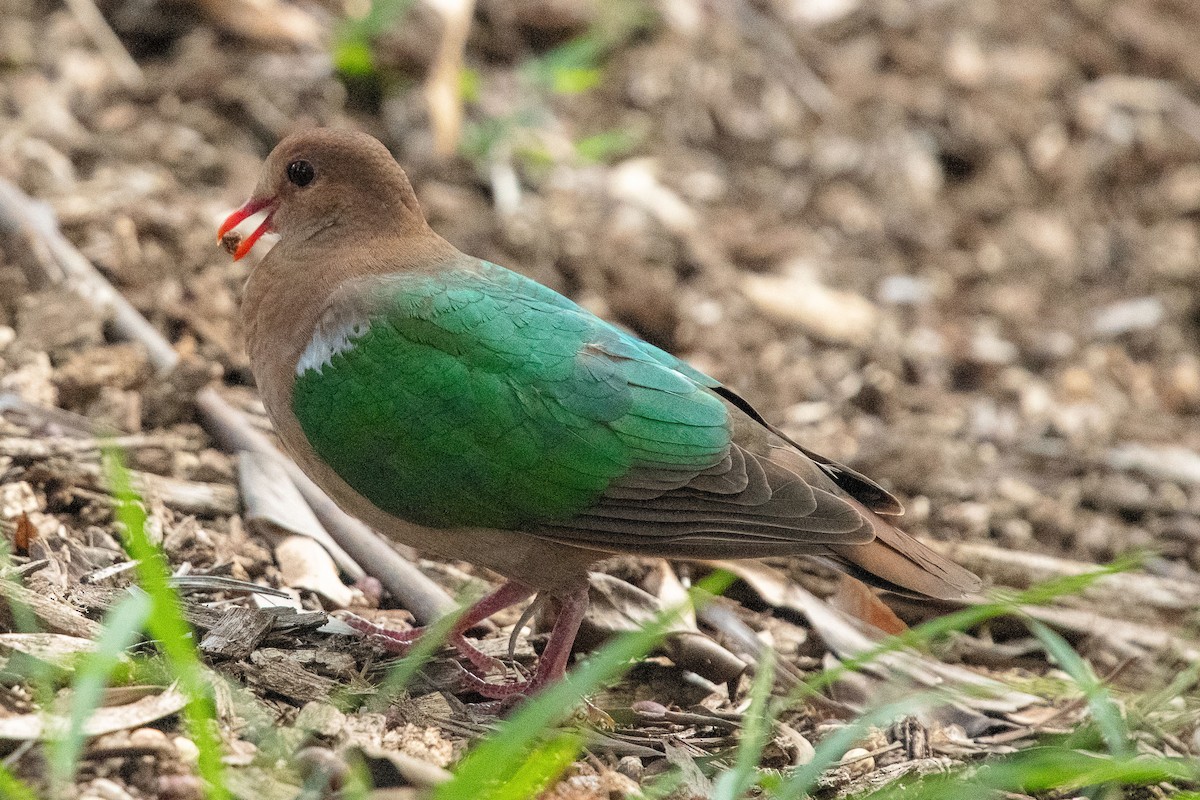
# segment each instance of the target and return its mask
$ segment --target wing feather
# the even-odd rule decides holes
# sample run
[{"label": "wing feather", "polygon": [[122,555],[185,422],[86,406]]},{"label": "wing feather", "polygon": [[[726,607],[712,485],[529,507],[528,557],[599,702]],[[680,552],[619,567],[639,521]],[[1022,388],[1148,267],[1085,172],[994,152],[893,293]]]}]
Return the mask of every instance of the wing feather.
[{"label": "wing feather", "polygon": [[[523,277],[485,262],[468,261],[464,267],[434,276],[391,275],[346,289],[317,328],[323,339],[310,346],[309,369],[297,370],[296,413],[316,450],[354,487],[385,510],[431,527],[510,527],[544,538],[598,550],[693,558],[755,557],[813,553],[875,578],[877,584],[944,596],[970,583],[970,577],[874,515],[901,511],[897,500],[857,472],[809,452],[769,425],[747,402],[684,362],[605,323],[562,296]],[[364,429],[327,412],[346,398],[363,405]]]}]

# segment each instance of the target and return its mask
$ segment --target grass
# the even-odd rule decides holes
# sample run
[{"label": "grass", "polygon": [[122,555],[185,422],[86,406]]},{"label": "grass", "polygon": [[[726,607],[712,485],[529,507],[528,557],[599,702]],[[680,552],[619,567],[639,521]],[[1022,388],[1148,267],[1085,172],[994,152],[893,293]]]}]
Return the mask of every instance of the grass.
[{"label": "grass", "polygon": [[750,705],[745,715],[743,728],[733,768],[722,773],[715,784],[713,800],[733,800],[744,795],[752,786],[758,783],[758,769],[763,750],[770,736],[773,720],[770,704],[775,672],[774,651],[766,650],[757,665],[750,692]]},{"label": "grass", "polygon": [[[205,795],[210,800],[224,800],[231,797],[224,780],[224,768],[214,703],[207,674],[196,648],[190,627],[184,618],[179,597],[169,583],[170,574],[164,555],[149,539],[145,531],[146,513],[140,499],[131,486],[129,473],[116,450],[106,449],[104,453],[104,471],[116,504],[115,515],[123,530],[123,542],[128,554],[136,563],[140,587],[149,599],[149,609],[145,621],[147,631],[155,640],[175,681],[188,700],[183,713],[188,732],[198,749],[198,770],[205,783]],[[122,631],[114,630],[112,635],[124,635]]]},{"label": "grass", "polygon": [[1089,572],[1053,580],[1016,593],[1000,592],[997,601],[974,606],[937,618],[897,635],[888,637],[874,648],[854,658],[844,660],[838,666],[820,673],[812,679],[799,685],[788,699],[795,701],[819,692],[831,686],[846,673],[859,670],[884,655],[906,649],[923,650],[953,634],[967,630],[999,617],[1014,615],[1024,617],[1021,607],[1044,605],[1057,598],[1081,594],[1097,581],[1114,574],[1131,570],[1142,563],[1142,557],[1135,555],[1118,560]]},{"label": "grass", "polygon": [[[105,689],[114,682],[157,671],[130,669],[126,653],[147,633],[154,639],[165,663],[160,671],[188,697],[184,715],[189,734],[199,749],[198,770],[205,783],[205,797],[220,800],[231,797],[226,785],[216,717],[210,692],[211,682],[195,648],[190,629],[183,616],[179,599],[169,583],[170,574],[161,551],[150,542],[145,530],[146,514],[116,451],[104,452],[104,472],[114,500],[114,515],[122,531],[123,546],[135,562],[139,585],[109,610],[93,649],[72,666],[65,728],[60,731],[48,726],[49,740],[46,745],[47,781],[55,795],[65,791],[75,776],[86,739],[86,723],[103,702]],[[59,680],[54,666],[30,659],[22,676],[31,687],[40,707],[51,713],[58,705],[53,695]],[[0,765],[0,798],[35,798],[37,793]],[[30,610],[10,601],[17,629],[36,632],[37,622]]]},{"label": "grass", "polygon": [[[392,667],[373,695],[366,699],[362,704],[370,711],[384,711],[393,699],[402,693],[421,669],[436,653],[443,645],[464,613],[468,610],[473,601],[461,599],[456,611],[446,615],[434,622],[412,646],[408,653]],[[357,704],[348,702],[344,707],[351,711]]]},{"label": "grass", "polygon": [[363,12],[349,15],[336,29],[333,46],[333,62],[336,70],[348,79],[369,80],[378,75],[378,66],[375,51],[375,39],[399,23],[415,3],[415,0],[370,0],[370,2],[356,4],[355,9]]},{"label": "grass", "polygon": [[135,592],[126,597],[107,614],[102,632],[93,651],[86,656],[78,668],[73,682],[68,729],[62,737],[50,742],[48,758],[52,782],[65,786],[73,779],[85,741],[84,724],[101,704],[105,687],[111,683],[122,665],[122,656],[136,643],[145,627],[153,607],[150,596],[142,592]]},{"label": "grass", "polygon": [[15,776],[5,766],[0,766],[0,796],[8,800],[38,800],[37,795],[29,786]]},{"label": "grass", "polygon": [[[996,617],[1021,613],[1019,607],[1081,592],[1097,580],[1138,564],[1132,557],[1087,574],[1056,581],[942,618],[887,640],[868,653],[810,678],[801,689],[784,698],[772,698],[773,663],[769,657],[758,665],[738,747],[722,761],[733,764],[716,778],[713,797],[724,800],[753,796],[775,800],[798,800],[811,794],[824,774],[875,725],[882,725],[936,704],[962,700],[962,693],[938,689],[912,692],[902,699],[876,707],[818,742],[812,761],[784,775],[762,771],[758,763],[775,719],[800,699],[828,687],[848,671],[861,669],[885,654],[904,649],[923,649],[948,635]],[[1200,767],[1186,759],[1134,757],[1131,731],[1109,692],[1063,638],[1035,620],[1025,618],[1026,624],[1088,702],[1100,737],[1089,736],[1086,725],[1074,739],[1047,743],[1015,755],[959,769],[946,776],[899,782],[869,795],[882,798],[901,797],[927,799],[963,797],[964,786],[972,787],[971,797],[1000,797],[1012,792],[1071,792],[1093,787],[1147,786],[1168,781],[1200,781]],[[616,639],[574,671],[568,680],[531,700],[519,713],[478,744],[436,795],[438,800],[530,797],[560,774],[583,744],[572,732],[555,729],[588,692],[611,680],[635,654],[647,652],[663,631],[661,621],[645,630]],[[677,772],[665,775],[645,791],[645,798],[666,796],[682,778]]]},{"label": "grass", "polygon": [[[589,695],[622,675],[634,661],[646,655],[667,635],[685,609],[675,608],[667,611],[641,630],[624,634],[612,640],[568,674],[565,679],[548,687],[520,706],[515,713],[476,746],[456,769],[453,779],[439,788],[435,800],[496,800],[511,797],[512,786],[530,787],[539,781],[550,781],[575,759],[583,739],[573,732],[560,732],[555,729],[570,717]],[[692,602],[698,603],[725,591],[733,577],[720,571],[696,586],[691,593]],[[573,752],[571,759],[563,760],[568,749]]]},{"label": "grass", "polygon": [[[602,4],[602,12],[588,31],[538,56],[527,59],[518,71],[519,92],[512,111],[502,115],[482,115],[482,109],[469,121],[464,131],[460,151],[483,172],[495,159],[512,157],[526,172],[543,173],[562,160],[562,154],[547,141],[554,136],[554,98],[583,94],[600,87],[605,77],[604,68],[607,57],[618,45],[654,24],[654,18],[647,15],[645,8],[625,2]],[[574,160],[580,163],[608,163],[634,151],[640,138],[632,131],[615,128],[592,133],[570,141]],[[482,92],[483,77],[477,72],[464,70],[464,102],[475,105]]]},{"label": "grass", "polygon": [[[553,106],[556,98],[582,94],[598,88],[604,81],[607,55],[625,42],[657,24],[652,8],[635,0],[614,0],[596,5],[595,19],[585,32],[538,55],[525,58],[517,71],[518,90],[506,113],[490,113],[480,101],[485,88],[485,77],[479,70],[463,67],[458,78],[460,100],[471,111],[459,141],[459,152],[484,173],[495,160],[512,158],[529,173],[543,173],[562,159],[558,136]],[[404,25],[415,0],[359,0],[347,4],[348,14],[335,31],[332,55],[335,68],[353,95],[375,103],[385,95],[411,87],[413,79],[397,74],[380,61],[376,45],[382,36]],[[589,133],[569,142],[572,158],[580,163],[607,163],[634,150],[640,137],[622,128]]]},{"label": "grass", "polygon": [[[1020,608],[1083,591],[1098,579],[1138,565],[1132,557],[1089,573],[1045,584],[940,618],[886,640],[868,652],[808,678],[800,687],[780,697],[773,694],[776,665],[769,654],[756,665],[737,747],[702,766],[711,773],[719,770],[711,796],[718,800],[758,797],[770,800],[794,800],[811,795],[824,774],[873,727],[963,696],[943,689],[912,691],[898,701],[878,705],[818,742],[811,762],[784,773],[762,770],[760,763],[776,720],[805,698],[829,688],[841,677],[899,650],[926,650],[948,636],[1005,614],[1022,619],[1090,711],[1090,720],[1070,736],[1049,738],[1030,749],[957,769],[946,775],[900,780],[862,796],[882,800],[907,798],[1000,797],[1013,792],[1031,794],[1086,792],[1095,797],[1117,796],[1118,787],[1200,783],[1200,766],[1190,760],[1139,755],[1134,747],[1135,730],[1111,691],[1064,638],[1045,625],[1022,614]],[[105,452],[105,467],[125,548],[136,563],[139,586],[109,610],[94,649],[67,670],[71,690],[65,729],[45,746],[50,785],[62,790],[72,781],[84,749],[86,721],[101,704],[106,686],[158,670],[164,680],[178,686],[188,700],[182,719],[199,752],[197,767],[208,798],[231,798],[230,786],[245,784],[226,779],[210,674],[201,662],[162,554],[145,535],[145,512],[116,453]],[[588,736],[577,718],[588,697],[612,682],[660,642],[683,609],[670,609],[642,630],[616,637],[573,669],[567,677],[525,702],[473,747],[433,795],[436,800],[515,800],[536,796],[559,780],[587,747]],[[343,698],[343,709],[384,710],[442,644],[458,617],[444,618],[395,665],[372,696]],[[304,732],[275,726],[269,718],[254,735],[266,760],[285,763],[306,738]],[[1200,666],[1194,665],[1161,691],[1139,695],[1132,704],[1148,714],[1200,680]],[[25,681],[41,685],[41,702],[47,709],[53,706],[53,687],[64,682],[63,674],[33,662],[26,666]],[[647,799],[667,796],[688,778],[677,768],[646,784],[642,794]],[[36,798],[36,792],[0,764],[0,798]],[[363,765],[352,764],[342,796],[367,798],[372,790]],[[725,590],[733,577],[717,572],[693,589],[693,605]],[[159,654],[155,662],[130,662],[126,654],[145,634],[151,637]],[[243,704],[249,720],[259,701],[248,696]],[[33,616],[17,612],[16,617],[28,629]]]},{"label": "grass", "polygon": [[1200,776],[1194,761],[1164,758],[1117,756],[1084,752],[1064,747],[1046,746],[1033,748],[974,767],[915,781],[901,781],[860,797],[875,800],[953,800],[964,797],[984,799],[1008,797],[1013,793],[1067,796],[1091,788],[1090,796],[1117,791],[1121,787],[1149,786],[1176,781],[1195,782]]}]

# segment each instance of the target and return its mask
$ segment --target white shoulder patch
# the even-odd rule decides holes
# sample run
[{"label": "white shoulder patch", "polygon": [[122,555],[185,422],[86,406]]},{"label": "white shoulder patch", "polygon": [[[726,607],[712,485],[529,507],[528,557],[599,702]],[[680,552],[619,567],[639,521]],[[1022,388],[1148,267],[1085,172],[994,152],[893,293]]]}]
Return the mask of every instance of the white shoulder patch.
[{"label": "white shoulder patch", "polygon": [[318,322],[312,338],[298,360],[296,367],[296,375],[300,376],[312,369],[320,373],[325,365],[331,364],[333,356],[351,349],[359,338],[366,334],[370,328],[370,321],[367,317],[352,313],[344,314],[328,314]]}]

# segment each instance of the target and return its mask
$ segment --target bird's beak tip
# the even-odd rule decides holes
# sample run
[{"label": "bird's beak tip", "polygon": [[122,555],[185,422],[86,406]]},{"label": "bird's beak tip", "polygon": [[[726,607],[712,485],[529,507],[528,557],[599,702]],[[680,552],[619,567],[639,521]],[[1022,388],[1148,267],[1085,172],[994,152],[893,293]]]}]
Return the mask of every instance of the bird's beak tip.
[{"label": "bird's beak tip", "polygon": [[270,209],[266,219],[248,236],[239,243],[232,254],[233,260],[237,261],[244,257],[263,234],[271,230],[272,217],[276,203],[276,197],[262,198],[252,197],[227,217],[217,230],[217,243],[222,243],[228,233],[238,226],[243,221],[264,209]]}]

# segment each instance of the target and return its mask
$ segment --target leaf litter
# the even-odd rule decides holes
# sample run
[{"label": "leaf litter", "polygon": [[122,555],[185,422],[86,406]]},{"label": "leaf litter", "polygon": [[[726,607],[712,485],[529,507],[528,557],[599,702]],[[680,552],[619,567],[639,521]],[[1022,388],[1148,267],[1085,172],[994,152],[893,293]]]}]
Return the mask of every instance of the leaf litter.
[{"label": "leaf litter", "polygon": [[[536,132],[549,153],[615,122],[642,131],[639,159],[584,164],[564,155],[552,170],[501,152],[488,171],[438,161],[417,95],[354,111],[311,41],[327,19],[286,3],[286,26],[258,13],[165,19],[152,33],[131,14],[108,18],[140,71],[136,78],[68,12],[22,6],[3,38],[7,181],[0,219],[0,530],[11,551],[7,573],[0,734],[13,773],[37,783],[36,741],[65,722],[42,711],[30,675],[69,676],[101,631],[97,619],[135,589],[99,461],[103,436],[124,449],[214,683],[234,794],[256,796],[266,780],[299,790],[314,761],[343,767],[361,756],[379,781],[428,786],[494,723],[455,688],[456,663],[442,652],[383,713],[354,709],[383,679],[389,660],[327,614],[398,605],[331,539],[330,520],[268,458],[233,453],[205,421],[198,392],[208,386],[256,432],[269,430],[251,389],[234,313],[243,271],[210,242],[214,220],[237,202],[264,151],[294,124],[358,124],[387,137],[411,172],[434,225],[466,250],[522,268],[753,395],[799,439],[890,484],[909,506],[906,524],[998,585],[1018,589],[1079,575],[1126,552],[1153,549],[1141,566],[1022,610],[1066,639],[1109,684],[1143,755],[1197,756],[1194,590],[1200,583],[1200,484],[1195,475],[1200,386],[1195,317],[1180,291],[1197,277],[1195,107],[1178,88],[1199,77],[1186,60],[1171,60],[1171,38],[1200,24],[1187,10],[1133,0],[1109,20],[1036,2],[1029,16],[1088,34],[1056,36],[993,13],[845,5],[840,17],[813,22],[748,3],[737,16],[669,11],[647,39],[619,43],[596,91],[550,99],[561,126]],[[758,766],[789,775],[865,708],[918,690],[949,693],[857,736],[818,778],[819,791],[837,797],[1011,753],[1088,725],[1096,703],[1018,616],[998,617],[840,673],[882,640],[836,577],[808,564],[730,565],[742,582],[594,701],[614,723],[589,735],[586,753],[547,797],[617,797],[679,770],[675,796],[710,796],[714,764],[733,767],[761,654],[775,653],[774,698],[833,672],[826,690],[772,719]],[[105,694],[90,721],[75,789],[81,797],[198,792],[178,691],[128,678]],[[594,584],[593,641],[611,636],[673,604],[705,567],[613,558]],[[504,102],[506,73],[548,41],[586,31],[589,13],[500,15],[483,9],[466,61],[481,72],[485,103]],[[433,56],[403,30],[377,42],[381,66],[423,74]],[[434,564],[402,551],[447,597],[492,578],[464,564]],[[478,630],[483,649],[506,659],[516,611]],[[902,624],[915,626],[953,606],[890,599]],[[114,307],[77,274],[96,267],[131,305]],[[679,77],[701,62],[716,75],[705,95]],[[535,618],[515,653],[527,668],[541,633]],[[524,188],[515,206],[490,207],[513,177]],[[24,195],[40,223],[22,223],[12,204]],[[305,746],[306,759],[279,772],[277,757]]]}]

